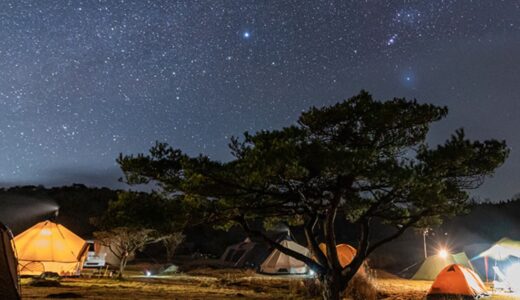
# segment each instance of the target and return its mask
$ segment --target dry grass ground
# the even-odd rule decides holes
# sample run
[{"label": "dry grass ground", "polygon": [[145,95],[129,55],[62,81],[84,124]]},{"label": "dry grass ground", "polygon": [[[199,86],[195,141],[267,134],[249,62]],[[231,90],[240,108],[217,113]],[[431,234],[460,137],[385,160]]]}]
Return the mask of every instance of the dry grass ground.
[{"label": "dry grass ground", "polygon": [[[83,278],[62,280],[60,287],[34,287],[27,285],[27,279],[23,283],[23,299],[49,299],[48,295],[54,294],[61,295],[67,293],[71,296],[77,295],[84,299],[163,299],[301,299],[314,299],[305,292],[305,278],[296,276],[291,277],[281,276],[265,276],[246,271],[228,270],[195,270],[188,273],[165,277],[140,277],[135,275],[126,280],[120,281],[109,279],[89,279]],[[424,281],[411,281],[381,274],[378,279],[373,281],[378,291],[379,299],[405,300],[412,299],[423,299],[432,282]],[[499,300],[505,300],[520,299],[509,295],[495,296],[486,299]]]}]

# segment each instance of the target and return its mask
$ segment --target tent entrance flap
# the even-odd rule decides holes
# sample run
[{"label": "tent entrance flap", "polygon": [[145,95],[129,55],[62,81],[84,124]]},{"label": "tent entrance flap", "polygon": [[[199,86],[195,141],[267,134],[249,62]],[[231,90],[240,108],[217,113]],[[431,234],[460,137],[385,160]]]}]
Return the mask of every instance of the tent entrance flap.
[{"label": "tent entrance flap", "polygon": [[0,299],[11,300],[20,300],[20,289],[18,277],[17,264],[17,260],[13,248],[11,231],[6,226],[0,223]]}]

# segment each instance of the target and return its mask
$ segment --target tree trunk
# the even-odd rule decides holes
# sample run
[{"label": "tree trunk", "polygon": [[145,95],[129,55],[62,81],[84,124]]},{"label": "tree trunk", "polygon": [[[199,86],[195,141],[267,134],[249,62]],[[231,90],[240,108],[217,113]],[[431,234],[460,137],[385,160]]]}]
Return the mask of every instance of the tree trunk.
[{"label": "tree trunk", "polygon": [[128,258],[128,255],[124,255],[121,259],[119,267],[119,270],[118,279],[122,279],[123,277],[124,270],[125,270]]},{"label": "tree trunk", "polygon": [[172,263],[174,251],[172,251],[168,246],[170,245],[166,245],[166,261],[168,264]]},{"label": "tree trunk", "polygon": [[324,300],[340,300],[347,286],[341,282],[342,278],[341,276],[335,276],[332,274],[326,274],[321,281],[322,287],[322,296]]},{"label": "tree trunk", "polygon": [[166,259],[167,263],[172,263],[173,257],[176,249],[179,243],[178,241],[172,240],[164,240],[163,243],[166,249]]}]

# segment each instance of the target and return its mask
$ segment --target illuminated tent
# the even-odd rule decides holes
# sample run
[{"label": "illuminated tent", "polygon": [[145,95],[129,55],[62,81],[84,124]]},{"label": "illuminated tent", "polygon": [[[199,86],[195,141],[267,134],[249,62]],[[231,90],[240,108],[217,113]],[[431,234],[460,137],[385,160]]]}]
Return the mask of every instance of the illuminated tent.
[{"label": "illuminated tent", "polygon": [[38,275],[44,272],[54,272],[64,276],[75,276],[79,275],[87,254],[87,244],[84,240],[63,226],[50,221],[44,221],[37,224],[16,236],[13,240],[17,250],[21,275]]},{"label": "illuminated tent", "polygon": [[[341,266],[344,267],[351,263],[355,256],[357,252],[357,250],[353,247],[347,244],[338,244],[336,247],[339,261]],[[320,243],[319,247],[324,254],[327,255],[327,247],[324,243]],[[358,273],[363,273],[365,272],[364,267],[361,267],[358,271]]]},{"label": "illuminated tent", "polygon": [[[476,258],[484,258],[484,262],[486,278],[486,282],[489,278],[489,265],[488,258],[495,260],[495,265],[493,268],[494,274],[494,282],[495,286],[500,286],[507,287],[511,288],[511,284],[508,280],[513,280],[513,284],[516,290],[520,290],[520,280],[518,277],[518,273],[514,274],[513,278],[506,278],[507,276],[504,277],[499,268],[497,262],[500,261],[505,261],[509,262],[513,258],[520,258],[520,241],[512,240],[508,238],[502,238],[488,249],[479,254]],[[507,273],[510,273],[514,268],[509,267]],[[505,267],[502,263],[500,267]],[[520,270],[516,272],[520,272]]]},{"label": "illuminated tent", "polygon": [[445,257],[438,255],[429,256],[422,264],[418,270],[411,279],[414,280],[434,280],[437,276],[445,267],[449,265],[456,264],[461,265],[473,271],[474,268],[464,251],[456,254],[450,254]]},{"label": "illuminated tent", "polygon": [[13,250],[11,233],[7,227],[0,223],[0,299],[11,300],[16,300],[20,299],[16,257]]},{"label": "illuminated tent", "polygon": [[475,272],[463,266],[455,264],[453,264],[444,268],[435,279],[427,295],[427,300],[452,298],[457,299],[475,299],[483,295],[486,295],[486,289],[484,284]]},{"label": "illuminated tent", "polygon": [[512,256],[515,257],[520,257],[520,241],[512,240],[508,238],[502,238],[492,246],[488,249],[479,254],[477,257],[489,257],[495,260],[503,260],[507,259]]},{"label": "illuminated tent", "polygon": [[[306,274],[309,270],[306,264],[303,262],[294,258],[284,254],[277,249],[273,249],[272,251],[262,264],[261,263],[259,272],[269,274]],[[288,239],[285,239],[279,243],[284,247],[285,247],[300,253],[306,256],[310,257],[310,251],[306,248],[293,241]]]}]

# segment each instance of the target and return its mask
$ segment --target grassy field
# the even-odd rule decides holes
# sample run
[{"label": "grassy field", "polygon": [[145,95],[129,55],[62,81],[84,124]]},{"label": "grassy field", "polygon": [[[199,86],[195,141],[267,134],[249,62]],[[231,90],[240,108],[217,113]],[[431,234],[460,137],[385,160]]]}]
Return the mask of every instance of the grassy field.
[{"label": "grassy field", "polygon": [[[306,277],[266,276],[258,275],[252,272],[242,271],[218,271],[204,270],[204,271],[168,276],[143,277],[134,275],[123,281],[111,279],[89,279],[85,278],[69,279],[62,279],[60,287],[35,287],[28,285],[28,279],[22,282],[23,299],[47,299],[52,298],[71,299],[75,296],[84,299],[212,299],[319,299],[319,297],[311,297],[304,286],[309,284]],[[396,300],[423,299],[432,282],[425,281],[413,281],[395,278],[380,278],[373,280],[379,299],[392,299]],[[520,298],[510,296],[494,296],[486,299],[500,300],[519,299]]]}]

